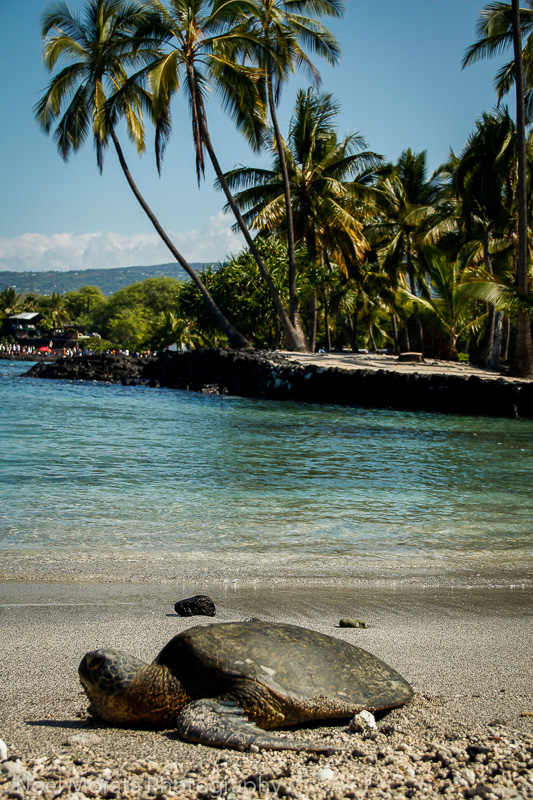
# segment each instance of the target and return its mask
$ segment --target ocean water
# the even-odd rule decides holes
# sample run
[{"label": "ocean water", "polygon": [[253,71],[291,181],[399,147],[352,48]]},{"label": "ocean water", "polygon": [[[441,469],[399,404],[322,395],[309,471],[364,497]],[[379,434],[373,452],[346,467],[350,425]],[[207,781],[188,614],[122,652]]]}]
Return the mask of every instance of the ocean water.
[{"label": "ocean water", "polygon": [[30,364],[0,360],[0,481],[2,498],[0,514],[0,572],[9,578],[11,565],[26,563],[26,571],[61,564],[61,573],[82,563],[108,558],[115,564],[173,565],[204,562],[229,573],[240,564],[259,565],[272,576],[293,569],[349,575],[401,573],[404,579],[433,571],[449,579],[467,569],[469,574],[525,584],[533,578],[533,421],[432,414],[273,402],[141,387],[28,379],[22,376]]}]

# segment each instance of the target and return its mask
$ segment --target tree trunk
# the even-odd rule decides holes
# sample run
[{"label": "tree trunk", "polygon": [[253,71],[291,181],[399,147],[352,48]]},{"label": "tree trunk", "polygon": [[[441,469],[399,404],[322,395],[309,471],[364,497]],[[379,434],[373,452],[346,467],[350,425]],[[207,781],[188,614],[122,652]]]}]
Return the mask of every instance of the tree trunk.
[{"label": "tree trunk", "polygon": [[[488,309],[488,315],[482,339],[478,349],[478,353],[479,363],[484,367],[489,365],[492,355],[494,345],[495,325],[495,308],[493,304],[489,304]],[[489,274],[493,274],[492,264],[490,254],[490,247],[491,225],[489,225],[484,233],[483,244],[483,252],[485,268]]]},{"label": "tree trunk", "polygon": [[[517,281],[518,288],[524,292],[528,291],[527,217],[526,150],[524,88],[524,83],[519,0],[512,0],[512,13],[513,43],[515,66],[515,78],[517,117],[518,182],[517,188],[518,198],[518,248]],[[516,346],[512,366],[512,374],[527,378],[533,377],[533,345],[530,322],[527,316],[519,313]]]},{"label": "tree trunk", "polygon": [[500,365],[502,346],[502,331],[503,313],[502,311],[498,311],[495,318],[494,335],[494,344],[489,366],[491,370],[497,371],[500,369]]},{"label": "tree trunk", "polygon": [[337,321],[340,328],[343,332],[347,343],[349,345],[351,352],[357,352],[357,346],[355,341],[353,337],[353,330],[349,322],[344,319],[341,313],[337,313]]},{"label": "tree trunk", "polygon": [[[410,238],[408,239],[407,258],[408,274],[411,293],[416,296],[416,288],[414,274],[414,270],[411,255],[411,247]],[[418,304],[415,301],[414,308],[414,315],[417,326],[418,336],[418,344],[420,352],[424,353],[424,342],[423,331]]]},{"label": "tree trunk", "polygon": [[408,353],[411,349],[411,345],[408,326],[408,319],[406,313],[404,309],[403,317],[404,325],[404,336],[405,348]]},{"label": "tree trunk", "polygon": [[479,346],[478,356],[480,365],[484,367],[488,366],[491,359],[494,345],[495,327],[495,315],[496,317],[495,306],[492,304],[488,304],[488,315],[482,340]]},{"label": "tree trunk", "polygon": [[490,255],[490,246],[491,226],[490,223],[484,233],[483,242],[483,254],[485,266],[486,271],[490,274],[493,275],[492,263]]},{"label": "tree trunk", "polygon": [[357,353],[359,348],[358,346],[359,328],[359,308],[356,300],[354,312],[352,316],[351,327],[353,339],[355,345],[354,352]]},{"label": "tree trunk", "polygon": [[511,320],[509,316],[506,321],[504,342],[503,353],[503,361],[507,364],[509,357],[509,352],[511,329]]},{"label": "tree trunk", "polygon": [[201,293],[209,309],[215,318],[217,323],[227,336],[231,346],[236,349],[251,348],[250,344],[242,334],[235,329],[217,305],[196,272],[176,248],[169,238],[143,197],[133,179],[126,162],[120,144],[113,128],[111,128],[111,135],[120,164],[127,181],[135,197],[148,217],[160,237],[174,257],[197,286]]},{"label": "tree trunk", "polygon": [[397,356],[400,352],[400,347],[398,329],[396,317],[396,313],[391,313],[391,320],[393,336],[394,344],[394,352]]},{"label": "tree trunk", "polygon": [[371,341],[372,349],[375,355],[376,353],[377,355],[377,348],[375,340],[373,333],[373,325],[369,323],[369,329],[368,327],[369,332],[369,336]]},{"label": "tree trunk", "polygon": [[286,214],[286,228],[288,247],[288,271],[289,305],[290,320],[296,328],[299,324],[299,301],[296,286],[296,272],[295,239],[290,184],[284,148],[284,142],[279,128],[273,95],[272,76],[268,75],[267,82],[269,109],[279,158],[283,184]]},{"label": "tree trunk", "polygon": [[452,361],[458,361],[457,341],[457,337],[453,331],[451,331],[448,338],[447,347],[447,360]]},{"label": "tree trunk", "polygon": [[324,319],[326,339],[326,347],[328,352],[331,352],[332,347],[331,344],[331,334],[329,322],[329,309],[327,288],[325,286],[323,291],[324,297]]},{"label": "tree trunk", "polygon": [[312,302],[311,327],[311,334],[310,349],[312,353],[316,352],[317,324],[318,326],[318,305],[317,294],[316,289],[313,289]]},{"label": "tree trunk", "polygon": [[[211,140],[203,107],[198,115],[198,121],[202,142],[208,153],[216,175],[243,236],[256,262],[260,272],[266,282],[277,311],[286,336],[288,349],[307,353],[308,349],[304,334],[300,325],[297,329],[291,322],[284,307],[278,291],[274,284],[271,276],[257,248],[232,194],[216,156]],[[194,75],[189,75],[190,86],[194,86]]]}]

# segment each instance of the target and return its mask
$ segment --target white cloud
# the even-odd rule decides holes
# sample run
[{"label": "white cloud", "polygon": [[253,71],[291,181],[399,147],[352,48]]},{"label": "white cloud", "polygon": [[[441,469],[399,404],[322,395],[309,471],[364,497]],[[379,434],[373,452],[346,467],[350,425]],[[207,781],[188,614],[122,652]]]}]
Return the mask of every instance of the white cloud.
[{"label": "white cloud", "polygon": [[[29,233],[13,238],[0,238],[0,269],[18,271],[71,270],[133,266],[148,266],[172,261],[173,257],[156,233],[141,233],[129,235],[106,232],[90,233],[60,233],[49,235]],[[189,262],[219,262],[227,256],[238,252],[243,246],[242,239],[231,230],[232,219],[222,212],[209,218],[205,226],[183,233],[170,233],[170,237],[178,249]]]}]

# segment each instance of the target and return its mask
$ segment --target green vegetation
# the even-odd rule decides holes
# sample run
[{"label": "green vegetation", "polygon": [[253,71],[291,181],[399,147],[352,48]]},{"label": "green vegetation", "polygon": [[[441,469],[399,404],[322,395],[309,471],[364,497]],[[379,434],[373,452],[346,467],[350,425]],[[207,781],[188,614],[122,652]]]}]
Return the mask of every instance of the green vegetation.
[{"label": "green vegetation", "polygon": [[[496,112],[482,114],[462,152],[428,176],[426,153],[406,150],[394,164],[372,152],[360,132],[339,136],[336,125],[338,104],[330,94],[318,91],[319,74],[310,56],[320,56],[335,65],[341,48],[320,18],[342,16],[346,3],[337,0],[86,0],[80,17],[59,0],[43,16],[44,62],[50,70],[62,63],[34,111],[45,133],[53,132],[58,151],[65,160],[92,135],[100,170],[106,148],[112,144],[130,188],[171,253],[192,280],[179,285],[144,281],[105,298],[90,288],[35,300],[52,331],[71,323],[134,349],[168,344],[285,347],[293,350],[359,348],[423,351],[426,355],[455,359],[467,352],[474,362],[495,367],[509,355],[516,375],[533,376],[530,203],[533,180],[533,136],[526,127],[533,119],[533,2],[491,2],[481,11],[477,40],[465,54],[464,65],[512,47],[513,59],[497,76],[498,101],[515,85],[518,111],[516,124],[502,102]],[[176,92],[185,92],[190,106],[198,182],[203,178],[205,157],[211,161],[227,204],[246,242],[246,250],[217,270],[195,271],[177,251],[133,180],[116,134],[121,119],[141,154],[146,146],[145,115],[154,125],[158,170],[171,132],[171,107]],[[225,172],[218,161],[207,117],[206,99],[210,90],[219,97],[253,151],[266,150],[272,155],[271,169],[241,166]],[[286,137],[279,127],[275,108],[286,80],[302,65],[310,73],[315,87],[298,90],[293,116]],[[6,294],[1,303],[5,313],[16,306],[17,298]]]},{"label": "green vegetation", "polygon": [[[165,327],[174,314],[183,283],[173,278],[160,277],[133,284],[106,298],[98,287],[88,286],[62,294],[54,293],[37,297],[31,295],[19,296],[9,288],[0,293],[0,319],[28,311],[37,312],[40,316],[37,323],[38,332],[44,337],[68,337],[76,333],[84,337],[79,343],[94,350],[105,350],[117,347],[133,350],[158,349],[179,340],[173,335],[165,334]],[[199,338],[193,341],[204,344],[204,340]]]}]

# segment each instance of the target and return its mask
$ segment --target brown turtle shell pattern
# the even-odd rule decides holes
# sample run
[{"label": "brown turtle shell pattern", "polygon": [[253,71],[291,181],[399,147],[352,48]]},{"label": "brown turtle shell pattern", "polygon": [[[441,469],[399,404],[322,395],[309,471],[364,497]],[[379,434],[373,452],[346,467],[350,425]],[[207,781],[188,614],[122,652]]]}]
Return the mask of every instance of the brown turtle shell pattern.
[{"label": "brown turtle shell pattern", "polygon": [[[413,690],[401,675],[377,657],[363,649],[339,639],[293,625],[258,622],[222,623],[193,627],[174,637],[163,649],[155,661],[168,667],[181,682],[191,698],[232,697],[264,728],[284,727],[305,721],[348,717],[362,709],[374,711],[390,709],[403,705],[413,696]],[[275,708],[270,721],[263,719],[260,706],[267,701]]]}]

